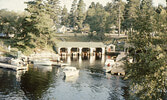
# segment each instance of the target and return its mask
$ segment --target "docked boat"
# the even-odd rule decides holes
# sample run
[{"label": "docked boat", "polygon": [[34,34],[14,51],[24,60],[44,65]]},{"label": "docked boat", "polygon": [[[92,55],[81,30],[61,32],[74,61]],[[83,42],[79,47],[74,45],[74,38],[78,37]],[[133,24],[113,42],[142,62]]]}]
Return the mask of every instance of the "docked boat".
[{"label": "docked boat", "polygon": [[54,63],[48,59],[41,59],[37,60],[37,59],[32,62],[34,63],[32,64],[37,65],[50,66]]},{"label": "docked boat", "polygon": [[64,75],[65,77],[77,75],[79,74],[79,70],[78,70],[74,67],[70,66],[66,66],[63,70]]},{"label": "docked boat", "polygon": [[105,72],[110,72],[112,69],[115,63],[115,61],[110,59],[107,59],[105,63],[105,67],[104,65],[103,70]]},{"label": "docked boat", "polygon": [[78,74],[68,77],[65,77],[63,78],[65,82],[70,82],[75,83],[77,80],[79,76]]},{"label": "docked boat", "polygon": [[105,66],[113,66],[115,63],[115,61],[111,59],[107,59],[105,63]]},{"label": "docked boat", "polygon": [[18,67],[25,66],[26,66],[25,62],[23,60],[19,59],[13,59],[12,57],[11,61],[11,65],[18,66]]}]

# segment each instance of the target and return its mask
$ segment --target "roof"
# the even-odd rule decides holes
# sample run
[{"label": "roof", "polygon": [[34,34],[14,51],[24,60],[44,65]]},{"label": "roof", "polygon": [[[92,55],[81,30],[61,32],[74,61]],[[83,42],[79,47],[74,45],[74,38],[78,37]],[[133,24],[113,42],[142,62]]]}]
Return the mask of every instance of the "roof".
[{"label": "roof", "polygon": [[59,42],[59,44],[58,42],[56,46],[59,47],[74,47],[78,48],[80,47],[91,48],[89,47],[94,48],[98,48],[105,47],[105,45],[101,42]]}]

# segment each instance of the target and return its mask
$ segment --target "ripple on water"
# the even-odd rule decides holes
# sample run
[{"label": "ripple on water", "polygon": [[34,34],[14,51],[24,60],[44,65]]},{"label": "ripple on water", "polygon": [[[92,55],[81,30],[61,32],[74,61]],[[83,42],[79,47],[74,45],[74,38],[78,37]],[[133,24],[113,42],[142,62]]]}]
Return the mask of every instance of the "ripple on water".
[{"label": "ripple on water", "polygon": [[110,74],[106,74],[102,73],[102,67],[104,66],[101,60],[95,60],[94,63],[90,63],[89,59],[86,59],[79,63],[78,60],[72,61],[71,60],[71,64],[77,67],[80,71],[79,76],[77,77],[68,78],[64,78],[62,71],[62,69],[57,67],[36,67],[28,68],[30,69],[26,72],[22,74],[18,74],[18,79],[15,74],[15,72],[13,72],[6,70],[1,70],[0,68],[0,98],[8,100],[13,100],[11,99],[18,100],[124,100],[124,96],[122,95],[125,95],[123,87],[127,87],[125,82],[122,78],[118,76],[114,76]]}]

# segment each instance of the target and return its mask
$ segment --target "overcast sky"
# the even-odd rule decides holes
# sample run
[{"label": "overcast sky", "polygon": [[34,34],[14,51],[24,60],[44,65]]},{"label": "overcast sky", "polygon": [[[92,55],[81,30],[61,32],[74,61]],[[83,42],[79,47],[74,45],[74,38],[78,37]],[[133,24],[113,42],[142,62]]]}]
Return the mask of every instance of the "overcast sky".
[{"label": "overcast sky", "polygon": [[[30,1],[28,0],[0,0],[0,9],[5,9],[17,11],[24,11],[24,8],[27,6],[23,3],[26,1]],[[106,5],[107,2],[111,2],[113,0],[84,0],[84,3],[85,1],[87,8],[91,3],[92,2],[99,2],[101,4]],[[73,0],[58,0],[60,1],[60,5],[63,7],[65,4],[68,9],[68,12],[70,10],[71,6]],[[166,0],[153,0],[154,5],[158,6],[156,5],[160,4],[165,5],[166,4]]]}]

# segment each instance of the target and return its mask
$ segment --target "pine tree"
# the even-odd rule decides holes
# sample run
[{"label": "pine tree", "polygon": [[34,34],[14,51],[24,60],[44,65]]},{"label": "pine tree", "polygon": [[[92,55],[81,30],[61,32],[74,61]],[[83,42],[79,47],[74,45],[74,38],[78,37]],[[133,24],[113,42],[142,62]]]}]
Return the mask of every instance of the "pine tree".
[{"label": "pine tree", "polygon": [[95,27],[94,27],[96,20],[94,20],[95,15],[96,13],[95,4],[96,3],[92,2],[87,11],[86,20],[85,18],[85,23],[88,23],[90,26],[90,30],[91,32],[95,31]]},{"label": "pine tree", "polygon": [[140,0],[127,0],[128,2],[125,7],[125,11],[124,18],[125,19],[123,23],[123,28],[127,30],[131,30],[132,32],[135,22],[135,21],[137,17],[137,12],[139,11],[140,7]]},{"label": "pine tree", "polygon": [[97,25],[96,29],[99,34],[101,34],[105,32],[105,26],[107,14],[104,8],[101,4],[97,3],[96,6],[96,16],[95,14],[96,18],[96,22],[97,21],[96,23],[99,23],[95,25]]},{"label": "pine tree", "polygon": [[[27,32],[31,33],[32,34],[32,38],[34,42],[34,44],[39,46],[44,47],[47,45],[47,42],[50,37],[50,36],[53,31],[53,25],[54,27],[53,18],[52,20],[51,16],[47,10],[48,7],[46,5],[43,1],[44,0],[34,0],[36,1],[31,1],[27,2],[27,6],[26,11],[27,11],[31,14],[30,15],[26,17]],[[44,44],[46,45],[43,45]]]},{"label": "pine tree", "polygon": [[79,31],[81,31],[81,30],[83,27],[83,23],[85,19],[86,15],[86,8],[85,10],[86,4],[82,1],[84,0],[80,0],[78,4],[76,14],[77,12],[77,23]]},{"label": "pine tree", "polygon": [[68,14],[66,6],[64,6],[64,8],[62,9],[62,13],[61,17],[62,15],[61,20],[61,24],[67,26],[69,25]]},{"label": "pine tree", "polygon": [[69,18],[70,22],[69,22],[71,26],[71,27],[75,27],[77,22],[77,16],[76,12],[77,8],[77,0],[74,0],[72,4],[72,6],[70,12]]},{"label": "pine tree", "polygon": [[46,13],[49,14],[55,25],[56,24],[60,24],[60,21],[59,16],[61,15],[60,11],[61,13],[61,9],[59,5],[59,0],[47,0],[45,3],[46,9]]},{"label": "pine tree", "polygon": [[112,31],[111,27],[112,28],[114,29],[112,30],[120,30],[120,32],[122,31],[120,29],[123,27],[121,26],[123,21],[124,21],[124,17],[123,17],[125,6],[125,2],[124,2],[121,0],[115,0],[114,2],[110,3],[106,6],[105,7],[106,10],[109,14],[108,18],[107,16],[106,30],[108,33],[111,29]]}]

